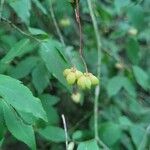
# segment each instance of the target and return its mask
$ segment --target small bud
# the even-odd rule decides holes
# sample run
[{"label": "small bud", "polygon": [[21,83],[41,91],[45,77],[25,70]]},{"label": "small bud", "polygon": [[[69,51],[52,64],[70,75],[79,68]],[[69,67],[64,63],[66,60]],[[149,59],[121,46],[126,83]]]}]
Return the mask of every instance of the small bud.
[{"label": "small bud", "polygon": [[69,69],[65,69],[63,73],[63,74],[65,77],[69,74],[71,70]]},{"label": "small bud", "polygon": [[66,79],[67,81],[67,83],[71,85],[75,83],[76,79],[75,73],[71,72],[67,75]]}]

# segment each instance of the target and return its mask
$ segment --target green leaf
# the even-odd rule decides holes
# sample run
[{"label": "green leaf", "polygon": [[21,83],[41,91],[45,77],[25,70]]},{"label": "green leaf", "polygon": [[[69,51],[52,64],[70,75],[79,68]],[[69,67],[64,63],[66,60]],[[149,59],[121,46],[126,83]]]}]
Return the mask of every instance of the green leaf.
[{"label": "green leaf", "polygon": [[107,88],[108,95],[111,97],[115,95],[119,92],[121,88],[124,88],[131,96],[136,97],[136,92],[134,87],[128,78],[127,78],[123,76],[116,76],[112,78],[111,78],[108,83]]},{"label": "green leaf", "polygon": [[124,78],[122,82],[124,88],[128,93],[130,95],[134,97],[136,97],[136,92],[134,87],[128,78]]},{"label": "green leaf", "polygon": [[19,140],[27,144],[32,150],[36,150],[35,138],[34,133],[32,126],[24,124],[22,120],[18,117],[14,109],[8,104],[3,100],[3,109],[5,121],[6,125],[8,129],[14,137],[15,137]]},{"label": "green leaf", "polygon": [[138,149],[145,135],[145,131],[146,133],[145,129],[140,126],[136,125],[135,125],[131,127],[130,126],[130,131],[131,137],[137,149]]},{"label": "green leaf", "polygon": [[22,54],[26,49],[25,49],[28,44],[29,44],[30,40],[28,39],[23,39],[21,40],[14,45],[7,54],[1,61],[3,63],[9,63],[16,57]]},{"label": "green leaf", "polygon": [[4,100],[0,98],[0,141],[4,138],[6,130],[5,128],[5,124],[3,111],[3,107],[2,100]]},{"label": "green leaf", "polygon": [[123,8],[127,8],[125,7],[129,6],[130,2],[131,4],[130,0],[124,0],[126,1],[122,0],[115,0],[114,3],[116,10],[118,13],[118,14],[122,12]]},{"label": "green leaf", "polygon": [[99,135],[106,145],[111,146],[115,144],[121,137],[122,132],[119,125],[111,122],[107,122],[109,123],[103,123],[100,127],[99,131]]},{"label": "green leaf", "polygon": [[53,107],[43,106],[44,109],[47,115],[48,121],[48,123],[46,124],[51,125],[57,125],[59,122],[59,115],[57,109]]},{"label": "green leaf", "polygon": [[83,142],[79,144],[77,150],[100,150],[96,141],[95,140],[91,140],[89,141]]},{"label": "green leaf", "polygon": [[33,117],[32,113],[28,113],[20,111],[18,111],[19,116],[21,117],[24,122],[25,123],[29,125],[35,125],[35,123],[38,119],[34,116]]},{"label": "green leaf", "polygon": [[19,17],[21,18],[21,20],[27,24],[29,24],[30,13],[31,5],[31,1],[29,0],[7,0],[9,4],[14,10]]},{"label": "green leaf", "polygon": [[140,103],[136,100],[138,99],[129,98],[128,108],[128,112],[129,111],[133,114],[137,116],[139,116],[144,112],[145,108],[144,107],[143,108],[141,104],[140,106]]},{"label": "green leaf", "polygon": [[[45,42],[42,44],[40,54],[44,61],[49,72],[55,76],[62,84],[68,87],[68,86],[64,77],[63,74],[64,69],[68,68],[69,65],[68,64],[64,58],[61,54],[58,49],[60,48],[60,44],[59,42],[52,40],[48,40],[50,41]],[[63,51],[63,48],[60,50]],[[58,46],[59,48],[57,48]]]},{"label": "green leaf", "polygon": [[32,72],[32,82],[34,86],[40,95],[42,93],[45,88],[49,85],[49,76],[48,72],[43,63],[41,63],[37,65]]},{"label": "green leaf", "polygon": [[47,14],[47,11],[42,5],[39,1],[40,0],[32,0],[39,9],[45,14]]},{"label": "green leaf", "polygon": [[58,127],[50,126],[48,126],[44,129],[40,129],[38,132],[41,136],[48,140],[55,142],[64,142],[65,140],[65,133],[63,129]]},{"label": "green leaf", "polygon": [[3,143],[4,139],[4,138],[0,140],[0,149]]},{"label": "green leaf", "polygon": [[127,150],[134,150],[135,149],[133,144],[132,143],[132,142],[129,136],[126,136],[128,135],[124,133],[121,138],[121,142],[123,145]]},{"label": "green leaf", "polygon": [[8,74],[13,77],[19,79],[23,78],[30,74],[30,73],[37,64],[38,60],[38,58],[36,57],[31,56],[29,57],[28,57],[20,62],[19,62],[17,66],[13,67],[8,70]]},{"label": "green leaf", "polygon": [[[145,16],[143,8],[139,5],[132,5],[132,6],[128,8],[127,15],[129,22],[135,27],[140,30],[144,27],[144,25],[145,19],[144,21],[145,17]],[[137,16],[139,17],[134,17]]]},{"label": "green leaf", "polygon": [[47,33],[40,29],[34,28],[29,27],[29,32],[31,32],[31,34],[36,36],[38,38],[44,40],[44,39],[48,39],[48,37],[49,37]]},{"label": "green leaf", "polygon": [[120,127],[124,129],[128,129],[128,126],[129,128],[132,124],[132,123],[129,118],[128,118],[125,116],[121,116],[120,118],[119,116],[119,121]]},{"label": "green leaf", "polygon": [[40,98],[43,104],[48,106],[49,107],[54,105],[58,103],[60,100],[58,97],[48,94],[44,94],[40,96]]},{"label": "green leaf", "polygon": [[21,83],[21,82],[8,76],[2,75],[0,75],[0,96],[9,104],[13,106],[16,110],[21,111],[28,113],[30,113],[34,116],[42,119],[47,120],[46,114],[42,107],[42,105],[39,99],[34,97],[29,89],[22,84]]},{"label": "green leaf", "polygon": [[150,88],[149,78],[146,72],[141,68],[137,66],[133,66],[133,72],[137,82],[143,89],[148,90],[146,89]]},{"label": "green leaf", "polygon": [[120,76],[116,76],[112,78],[111,78],[108,83],[107,88],[108,95],[110,96],[110,97],[115,95],[119,92],[122,87],[122,77]]},{"label": "green leaf", "polygon": [[40,97],[41,101],[44,109],[47,115],[48,119],[48,124],[52,125],[56,125],[59,121],[59,116],[56,109],[53,107],[52,106],[56,104],[57,102],[58,104],[59,99],[58,97],[49,95],[50,94],[45,94],[41,96]]},{"label": "green leaf", "polygon": [[74,131],[74,132],[72,136],[73,140],[77,141],[81,141],[82,139],[82,141],[87,139],[93,137],[93,133],[89,130],[78,130]]},{"label": "green leaf", "polygon": [[126,47],[127,54],[130,60],[133,64],[138,64],[139,62],[139,53],[140,49],[139,48],[139,44],[136,39],[132,38],[129,38],[127,41],[127,46],[126,44],[127,49]]}]

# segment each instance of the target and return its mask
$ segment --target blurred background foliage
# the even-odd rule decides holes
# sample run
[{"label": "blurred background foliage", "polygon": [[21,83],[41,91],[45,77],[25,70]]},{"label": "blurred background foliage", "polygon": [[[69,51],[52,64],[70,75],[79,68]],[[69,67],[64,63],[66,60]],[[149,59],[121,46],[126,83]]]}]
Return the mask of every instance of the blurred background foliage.
[{"label": "blurred background foliage", "polygon": [[[94,106],[94,89],[84,92],[79,90],[77,100],[73,96],[77,94],[67,85],[62,73],[64,69],[74,64],[80,71],[85,71],[78,52],[79,42],[79,37],[78,26],[76,22],[74,11],[70,3],[66,0],[1,0],[1,14],[2,18],[0,22],[0,73],[21,81],[27,87],[32,91],[33,95],[39,98],[47,115],[48,123],[40,119],[36,120],[28,113],[19,112],[19,116],[26,120],[33,128],[35,132],[37,149],[42,150],[65,150],[65,139],[61,114],[65,115],[68,131],[70,141],[75,143],[74,149],[81,150],[93,150],[104,149],[94,139],[93,104]],[[150,0],[92,0],[94,11],[97,21],[101,38],[102,61],[101,66],[101,88],[99,100],[99,106],[98,126],[100,139],[112,150],[150,150],[150,52]],[[96,75],[97,65],[97,53],[96,40],[87,2],[86,0],[80,0],[80,12],[83,35],[83,52],[89,71]],[[0,137],[2,150],[11,150],[29,149],[23,142],[26,143],[30,148],[35,149],[30,145],[34,144],[28,138],[30,134],[22,139],[23,135],[18,130],[20,124],[14,125],[9,119],[9,112],[3,111],[0,104],[0,120]],[[54,19],[56,19],[65,44],[61,43],[60,38],[54,24]],[[10,128],[16,125],[16,130]],[[21,126],[24,131],[28,133],[25,128]],[[2,84],[4,79],[0,78]],[[8,88],[11,83],[8,81]],[[19,135],[13,132],[19,132]]]}]

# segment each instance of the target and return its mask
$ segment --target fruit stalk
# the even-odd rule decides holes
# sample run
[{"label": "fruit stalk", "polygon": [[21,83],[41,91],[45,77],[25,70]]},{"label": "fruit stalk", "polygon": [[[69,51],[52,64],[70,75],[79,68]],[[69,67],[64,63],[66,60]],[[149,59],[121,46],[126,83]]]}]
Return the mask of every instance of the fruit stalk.
[{"label": "fruit stalk", "polygon": [[86,72],[88,72],[87,66],[83,56],[82,47],[82,30],[80,18],[79,5],[79,0],[76,0],[76,5],[75,10],[76,20],[78,24],[79,30],[79,41],[80,45],[79,48],[79,52],[80,56],[85,68]]}]

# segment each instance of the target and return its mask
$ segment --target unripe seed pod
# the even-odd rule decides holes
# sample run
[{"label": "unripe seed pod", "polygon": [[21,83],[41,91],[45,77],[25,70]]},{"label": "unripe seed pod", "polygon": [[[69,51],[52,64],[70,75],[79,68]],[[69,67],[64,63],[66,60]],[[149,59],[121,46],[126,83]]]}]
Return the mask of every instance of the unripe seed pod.
[{"label": "unripe seed pod", "polygon": [[87,89],[91,89],[91,81],[87,76],[86,79],[85,84]]},{"label": "unripe seed pod", "polygon": [[81,89],[85,89],[86,87],[86,77],[84,75],[82,76],[78,79],[77,84]]},{"label": "unripe seed pod", "polygon": [[78,91],[78,93],[73,93],[71,97],[74,102],[76,103],[80,103],[81,99],[81,95]]},{"label": "unripe seed pod", "polygon": [[129,35],[130,34],[131,35],[137,35],[138,31],[136,28],[132,27],[128,30]]},{"label": "unripe seed pod", "polygon": [[89,76],[90,81],[91,79],[91,84],[94,85],[98,85],[99,83],[99,81],[97,77],[91,74]]},{"label": "unripe seed pod", "polygon": [[71,85],[75,83],[76,79],[75,73],[71,72],[67,75],[66,79],[67,81],[67,83]]},{"label": "unripe seed pod", "polygon": [[65,69],[63,73],[63,74],[65,77],[72,71],[69,69]]},{"label": "unripe seed pod", "polygon": [[62,27],[66,27],[70,26],[71,22],[70,22],[69,18],[65,18],[60,20],[60,24]]},{"label": "unripe seed pod", "polygon": [[75,75],[76,73],[76,77],[77,79],[81,77],[83,74],[81,71],[76,70]]}]

